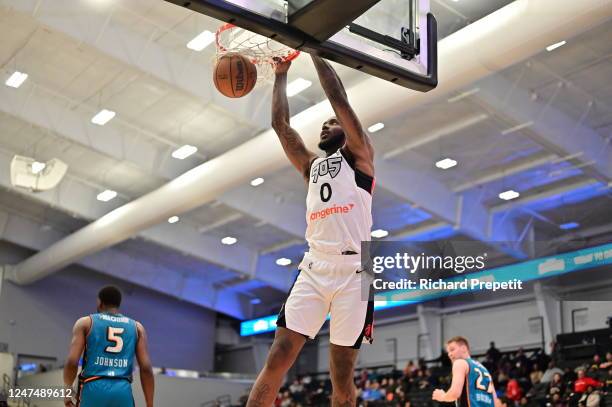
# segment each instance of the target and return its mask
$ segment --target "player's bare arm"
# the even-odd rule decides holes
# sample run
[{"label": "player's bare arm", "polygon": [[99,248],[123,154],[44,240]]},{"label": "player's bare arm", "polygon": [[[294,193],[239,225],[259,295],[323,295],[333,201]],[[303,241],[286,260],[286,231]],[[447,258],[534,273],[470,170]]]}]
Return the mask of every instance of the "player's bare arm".
[{"label": "player's bare arm", "polygon": [[369,137],[364,130],[360,121],[350,105],[343,84],[330,64],[321,58],[313,55],[311,55],[313,61],[319,77],[320,82],[333,109],[346,135],[346,146],[355,159],[355,165],[362,172],[370,176],[374,177],[374,150]]},{"label": "player's bare arm", "polygon": [[434,390],[432,397],[433,400],[441,402],[455,402],[461,395],[465,381],[469,368],[467,361],[463,359],[458,359],[453,362],[452,371],[452,380],[450,388],[446,391],[439,389]]},{"label": "player's bare arm", "polygon": [[496,391],[494,387],[493,381],[491,381],[489,385],[488,392],[492,394],[494,401],[494,407],[500,407],[503,405],[497,396],[497,395]]},{"label": "player's bare arm", "polygon": [[140,322],[137,322],[138,340],[136,348],[136,356],[140,371],[140,378],[146,404],[147,407],[153,407],[154,399],[154,378],[152,366],[148,350],[148,344],[146,332],[143,326]]},{"label": "player's bare arm", "polygon": [[[91,325],[91,321],[89,317],[83,317],[76,321],[72,331],[72,338],[67,358],[64,365],[63,377],[65,388],[71,388],[77,376],[79,361],[84,349],[87,334]],[[65,399],[65,406],[70,407],[74,405],[70,399]]]},{"label": "player's bare arm", "polygon": [[317,156],[305,147],[303,141],[297,131],[290,126],[290,118],[288,101],[286,92],[287,82],[287,72],[292,62],[278,62],[275,66],[275,80],[273,89],[272,108],[272,126],[276,133],[287,156],[293,165],[307,181],[309,177],[310,163]]}]

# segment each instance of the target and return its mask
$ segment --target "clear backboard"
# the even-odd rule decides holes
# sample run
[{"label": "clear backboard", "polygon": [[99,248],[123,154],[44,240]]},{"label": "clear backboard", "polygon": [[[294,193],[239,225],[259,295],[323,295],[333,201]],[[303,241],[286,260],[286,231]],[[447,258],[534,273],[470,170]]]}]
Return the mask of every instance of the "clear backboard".
[{"label": "clear backboard", "polygon": [[424,92],[435,88],[437,84],[437,39],[436,20],[429,11],[429,0],[215,0],[165,0],[170,2],[210,16],[272,39],[294,49],[314,54],[400,85]]}]

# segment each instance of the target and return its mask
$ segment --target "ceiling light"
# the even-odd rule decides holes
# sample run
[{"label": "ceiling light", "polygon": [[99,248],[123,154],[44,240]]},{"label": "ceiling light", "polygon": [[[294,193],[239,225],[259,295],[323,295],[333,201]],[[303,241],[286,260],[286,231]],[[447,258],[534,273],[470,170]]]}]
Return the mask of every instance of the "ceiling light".
[{"label": "ceiling light", "polygon": [[312,82],[302,78],[298,78],[287,85],[286,92],[288,97],[291,97],[296,95],[304,90],[308,88],[312,85]]},{"label": "ceiling light", "polygon": [[254,298],[250,300],[251,304],[256,305],[256,304],[260,304],[261,302],[262,301],[258,298]]},{"label": "ceiling light", "polygon": [[567,230],[578,228],[580,225],[579,223],[575,222],[569,222],[559,225],[560,229]]},{"label": "ceiling light", "polygon": [[546,48],[547,51],[552,51],[566,44],[566,41],[560,41],[560,42],[550,45],[547,47]]},{"label": "ceiling light", "polygon": [[237,241],[237,239],[233,237],[229,236],[228,236],[226,237],[225,237],[221,240],[222,244],[228,245],[232,245],[236,243]]},{"label": "ceiling light", "polygon": [[436,167],[437,167],[444,170],[451,168],[457,165],[457,161],[450,158],[445,158],[441,160],[440,160],[435,163]]},{"label": "ceiling light", "polygon": [[117,192],[112,190],[108,189],[98,194],[97,197],[98,200],[103,202],[107,202],[113,199],[117,196]]},{"label": "ceiling light", "polygon": [[389,232],[385,230],[381,229],[378,229],[371,232],[371,236],[375,238],[383,238],[387,236],[388,236]]},{"label": "ceiling light", "polygon": [[512,190],[508,190],[503,192],[498,195],[500,199],[505,200],[511,200],[519,197],[521,195],[516,191]]},{"label": "ceiling light", "polygon": [[370,133],[372,133],[376,132],[384,128],[385,126],[383,123],[379,122],[367,128]]},{"label": "ceiling light", "polygon": [[173,224],[179,221],[181,219],[177,216],[173,216],[169,218],[168,219],[168,223]]},{"label": "ceiling light", "polygon": [[287,266],[291,264],[292,262],[290,259],[286,258],[280,258],[276,260],[276,264],[280,266]]},{"label": "ceiling light", "polygon": [[182,160],[188,157],[197,152],[198,148],[194,146],[190,145],[184,145],[176,150],[172,153],[172,157],[178,159]]},{"label": "ceiling light", "polygon": [[46,165],[47,164],[36,161],[32,163],[31,168],[33,173],[36,174],[40,173],[46,166]]},{"label": "ceiling light", "polygon": [[187,48],[200,52],[213,42],[215,41],[215,34],[210,31],[205,30],[187,43]]},{"label": "ceiling light", "polygon": [[17,71],[16,71],[6,80],[5,84],[10,87],[17,88],[19,88],[27,78],[28,74]]},{"label": "ceiling light", "polygon": [[264,179],[260,177],[254,179],[250,182],[251,186],[253,186],[255,187],[260,185],[264,183]]},{"label": "ceiling light", "polygon": [[91,120],[92,123],[102,126],[115,117],[116,113],[112,111],[105,109],[103,109],[95,115]]}]

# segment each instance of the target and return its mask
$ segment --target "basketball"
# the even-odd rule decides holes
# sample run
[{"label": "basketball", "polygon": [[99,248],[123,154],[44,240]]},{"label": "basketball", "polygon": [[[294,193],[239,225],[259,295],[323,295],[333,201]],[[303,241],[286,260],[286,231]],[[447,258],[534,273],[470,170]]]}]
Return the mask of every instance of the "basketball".
[{"label": "basketball", "polygon": [[238,98],[247,95],[255,86],[257,79],[257,70],[255,65],[245,56],[239,54],[223,55],[217,62],[213,74],[213,78],[215,86],[219,92],[228,97],[233,98]]}]

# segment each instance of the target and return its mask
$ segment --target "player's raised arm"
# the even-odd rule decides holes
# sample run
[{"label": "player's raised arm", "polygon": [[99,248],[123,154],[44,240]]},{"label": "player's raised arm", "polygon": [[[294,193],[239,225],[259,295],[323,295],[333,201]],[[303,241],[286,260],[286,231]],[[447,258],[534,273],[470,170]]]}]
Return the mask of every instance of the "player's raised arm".
[{"label": "player's raised arm", "polygon": [[364,130],[360,121],[350,105],[343,84],[330,64],[321,58],[311,54],[321,84],[326,95],[329,100],[337,118],[346,135],[346,145],[351,153],[356,158],[356,166],[367,175],[374,176],[374,168],[373,164],[374,150],[368,135]]},{"label": "player's raised arm", "polygon": [[291,62],[279,62],[275,67],[275,79],[273,91],[272,106],[272,126],[279,138],[283,148],[287,156],[291,162],[305,179],[309,178],[310,167],[311,161],[317,156],[307,149],[297,131],[290,126],[290,118],[288,101],[286,93],[287,81],[287,72],[290,66]]},{"label": "player's raised arm", "polygon": [[[72,388],[72,386],[77,376],[79,361],[84,350],[87,333],[91,322],[89,317],[82,317],[74,324],[72,332],[72,337],[68,355],[64,365],[63,377],[64,381],[64,385],[66,389]],[[71,400],[67,399],[64,404],[68,407],[73,405]]]},{"label": "player's raised arm", "polygon": [[439,389],[434,390],[432,397],[433,400],[441,402],[455,402],[461,395],[469,367],[467,362],[463,359],[458,359],[453,362],[452,373],[452,380],[451,385],[448,391],[444,391]]},{"label": "player's raised arm", "polygon": [[153,407],[154,399],[154,378],[152,366],[148,350],[148,343],[145,328],[137,321],[138,339],[136,350],[136,357],[138,362],[140,375],[141,384],[143,391],[147,407]]}]

